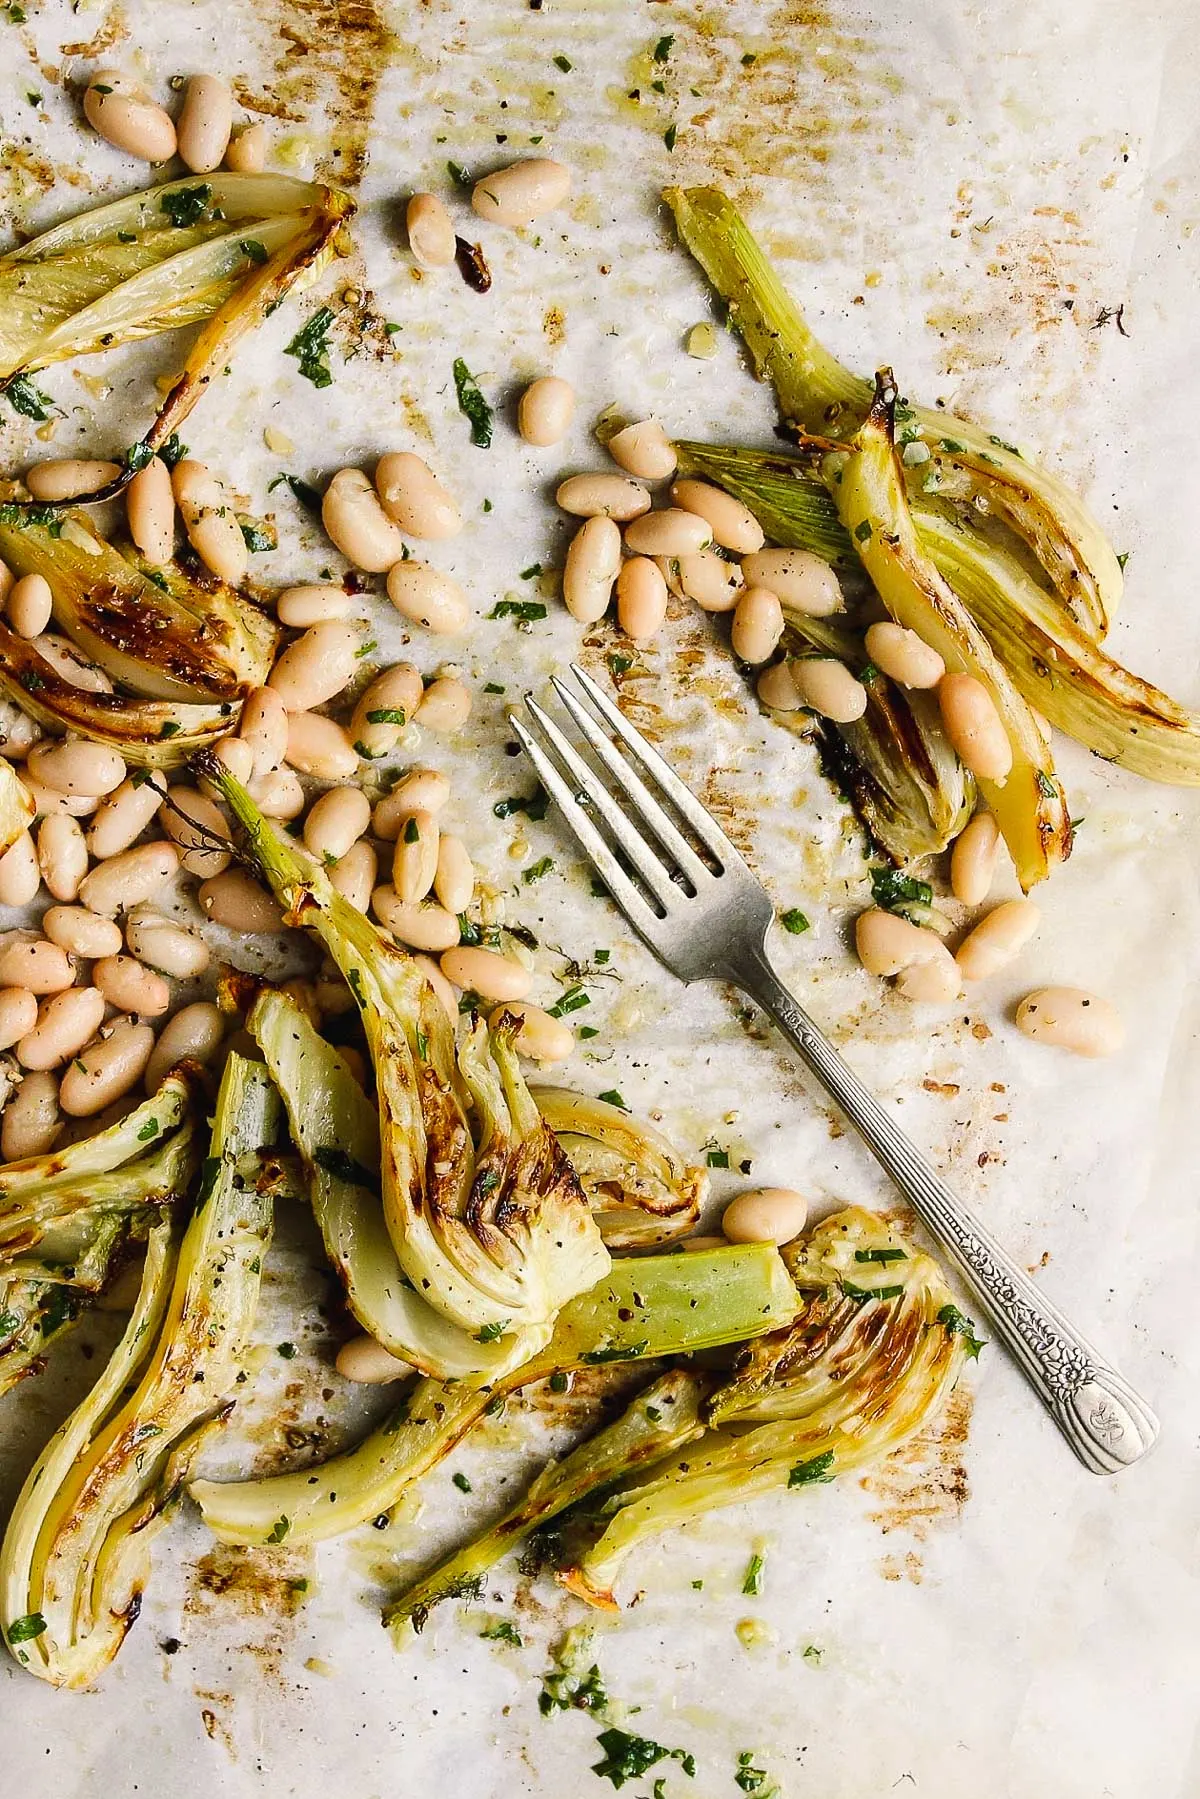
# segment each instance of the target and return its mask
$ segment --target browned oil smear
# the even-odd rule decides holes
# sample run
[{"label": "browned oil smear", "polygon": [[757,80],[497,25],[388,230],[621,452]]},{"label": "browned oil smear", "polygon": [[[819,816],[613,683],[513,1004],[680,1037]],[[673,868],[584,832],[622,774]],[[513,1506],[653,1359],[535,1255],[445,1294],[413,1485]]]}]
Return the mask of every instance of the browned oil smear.
[{"label": "browned oil smear", "polygon": [[66,57],[95,58],[127,39],[131,33],[125,14],[124,6],[118,0],[108,8],[99,27],[90,39],[60,44],[60,53]]},{"label": "browned oil smear", "polygon": [[955,1523],[969,1499],[969,1481],[963,1457],[973,1406],[973,1393],[961,1383],[951,1394],[940,1416],[895,1452],[877,1470],[862,1477],[859,1485],[874,1499],[876,1508],[867,1515],[886,1534],[899,1530],[924,1543],[933,1531]]},{"label": "browned oil smear", "polygon": [[915,1585],[923,1584],[924,1568],[920,1557],[914,1551],[909,1551],[903,1558],[896,1556],[885,1556],[878,1565],[879,1571],[883,1578],[890,1582],[898,1582],[904,1579]]},{"label": "browned oil smear", "polygon": [[542,323],[542,329],[548,345],[553,348],[559,347],[566,341],[566,322],[562,307],[553,304],[546,310]]},{"label": "browned oil smear", "polygon": [[350,188],[360,179],[367,160],[367,144],[376,90],[388,58],[390,39],[374,0],[271,0],[278,45],[273,78],[258,94],[239,89],[239,98],[250,110],[290,119],[304,116],[309,107],[324,107],[328,119],[330,148],[317,164],[318,177]]},{"label": "browned oil smear", "polygon": [[232,1731],[223,1718],[222,1713],[232,1714],[235,1702],[234,1695],[230,1693],[196,1689],[195,1698],[209,1702],[201,1706],[201,1719],[206,1733],[210,1740],[220,1743],[232,1762],[237,1760],[236,1746]]},{"label": "browned oil smear", "polygon": [[[260,1675],[283,1685],[288,1654],[295,1632],[294,1620],[312,1588],[315,1559],[310,1551],[248,1549],[219,1545],[190,1568],[190,1583],[184,1604],[185,1620],[195,1620],[201,1631],[219,1631],[231,1649],[253,1660]],[[222,1695],[199,1692],[197,1696],[219,1705]]]}]

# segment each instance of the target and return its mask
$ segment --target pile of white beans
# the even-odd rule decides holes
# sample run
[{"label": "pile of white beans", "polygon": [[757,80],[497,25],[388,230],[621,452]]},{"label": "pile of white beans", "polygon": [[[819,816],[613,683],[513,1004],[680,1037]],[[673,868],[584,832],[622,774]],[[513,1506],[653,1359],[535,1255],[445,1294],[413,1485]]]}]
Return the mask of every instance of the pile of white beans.
[{"label": "pile of white beans", "polygon": [[[483,177],[473,184],[471,206],[476,215],[487,222],[515,230],[524,229],[568,199],[571,188],[571,172],[565,165],[548,157],[526,158]],[[451,212],[437,195],[423,190],[412,195],[406,207],[406,226],[411,255],[420,270],[430,272],[454,264],[457,252],[457,237]]]},{"label": "pile of white beans", "polygon": [[236,172],[259,173],[265,166],[268,144],[266,127],[258,122],[243,126],[234,135],[232,97],[228,83],[213,74],[192,75],[183,85],[183,101],[176,121],[152,97],[137,79],[117,69],[103,68],[90,77],[83,98],[84,116],[99,136],[124,153],[152,164],[163,164],[178,154],[191,173],[209,174],[222,165]]}]

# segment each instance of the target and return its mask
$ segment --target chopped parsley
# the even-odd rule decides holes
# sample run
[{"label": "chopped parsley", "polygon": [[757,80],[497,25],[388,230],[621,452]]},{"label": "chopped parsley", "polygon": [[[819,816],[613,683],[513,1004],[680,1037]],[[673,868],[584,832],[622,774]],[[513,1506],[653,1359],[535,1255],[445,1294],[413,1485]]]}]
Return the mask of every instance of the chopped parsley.
[{"label": "chopped parsley", "polygon": [[765,1769],[754,1766],[754,1752],[746,1750],[738,1753],[734,1782],[743,1793],[759,1795],[759,1799],[771,1799],[780,1792],[778,1786],[772,1781],[769,1788],[767,1784],[769,1777]]},{"label": "chopped parsley", "polygon": [[371,1188],[377,1184],[371,1172],[342,1149],[335,1146],[321,1145],[315,1149],[313,1159],[322,1170],[335,1178],[355,1185]]},{"label": "chopped parsley", "polygon": [[421,842],[421,834],[419,822],[415,816],[410,816],[405,822],[403,832],[403,840],[407,845]]},{"label": "chopped parsley", "polygon": [[649,1346],[649,1339],[628,1345],[614,1345],[581,1354],[580,1359],[585,1365],[600,1366],[619,1361],[637,1359],[645,1354]]},{"label": "chopped parsley", "polygon": [[164,194],[160,202],[161,208],[168,216],[175,227],[182,228],[195,225],[204,214],[212,197],[211,185],[203,183],[191,188],[187,188]]},{"label": "chopped parsley", "polygon": [[543,566],[539,563],[535,563],[520,572],[520,578],[523,580],[533,579],[541,576],[543,572]]},{"label": "chopped parsley", "polygon": [[706,1163],[709,1168],[728,1169],[730,1165],[728,1151],[714,1147],[706,1149]]},{"label": "chopped parsley", "polygon": [[488,615],[490,619],[512,618],[521,623],[535,622],[547,618],[547,608],[544,604],[534,601],[519,601],[504,599],[496,604]]},{"label": "chopped parsley", "polygon": [[957,1335],[963,1338],[967,1355],[971,1359],[977,1359],[984,1344],[974,1333],[974,1323],[953,1304],[947,1304],[938,1312],[937,1319],[952,1336]]},{"label": "chopped parsley", "polygon": [[519,813],[524,813],[532,821],[539,821],[545,817],[549,803],[548,795],[540,788],[529,796],[510,796],[496,803],[493,807],[493,815],[499,819],[505,819]]},{"label": "chopped parsley", "polygon": [[366,714],[367,722],[374,725],[385,724],[404,726],[407,722],[406,712],[401,708],[393,707],[372,709]]},{"label": "chopped parsley", "polygon": [[893,867],[877,866],[870,869],[872,893],[875,904],[884,910],[897,912],[908,906],[931,906],[933,899],[933,890],[930,884],[906,875]]},{"label": "chopped parsley", "polygon": [[271,551],[278,547],[277,534],[271,529],[255,522],[239,522],[241,533],[248,550],[252,553],[262,553]]},{"label": "chopped parsley", "polygon": [[867,543],[872,537],[872,526],[870,520],[864,519],[854,528],[854,537],[858,543]]},{"label": "chopped parsley", "polygon": [[483,691],[487,694],[493,695],[502,694],[506,691],[505,685],[495,682],[489,682],[485,684]]},{"label": "chopped parsley", "polygon": [[554,1018],[559,1018],[588,1006],[591,1002],[590,997],[582,986],[574,986],[561,996],[555,1004],[547,1009],[548,1015]]},{"label": "chopped parsley", "polygon": [[885,1265],[894,1261],[908,1259],[907,1252],[898,1247],[886,1247],[877,1249],[861,1250],[855,1250],[855,1263]]},{"label": "chopped parsley", "polygon": [[675,39],[673,35],[665,35],[658,40],[654,48],[653,59],[655,63],[664,64],[669,60]]},{"label": "chopped parsley", "polygon": [[316,513],[321,511],[321,497],[317,490],[308,483],[289,473],[281,472],[268,485],[268,494],[281,484],[286,484],[300,503]]},{"label": "chopped parsley", "polygon": [[4,396],[16,412],[37,422],[46,422],[54,416],[52,403],[27,375],[17,374],[3,389]]},{"label": "chopped parsley", "polygon": [[282,1542],[289,1532],[291,1527],[291,1520],[285,1515],[281,1515],[276,1521],[266,1538],[266,1542],[270,1544],[278,1544]]},{"label": "chopped parsley", "polygon": [[565,55],[560,53],[554,56],[553,61],[556,67],[564,73],[572,71],[573,65],[569,59]]},{"label": "chopped parsley", "polygon": [[456,358],[453,364],[453,375],[459,408],[470,423],[472,444],[485,449],[491,447],[493,431],[493,412],[476,381],[462,358]]},{"label": "chopped parsley", "polygon": [[667,151],[672,153],[676,145],[677,139],[678,128],[676,123],[672,122],[663,135],[663,141]]},{"label": "chopped parsley", "polygon": [[507,1643],[517,1648],[523,1647],[523,1639],[517,1628],[508,1619],[501,1619],[483,1629],[480,1633],[481,1637],[487,1640],[495,1640]]},{"label": "chopped parsley", "polygon": [[598,1097],[601,1101],[611,1104],[624,1111],[630,1110],[618,1089],[611,1089],[601,1093]]},{"label": "chopped parsley", "polygon": [[742,1593],[746,1596],[761,1596],[764,1588],[765,1557],[756,1551],[750,1558],[742,1584]]},{"label": "chopped parsley", "polygon": [[589,1025],[584,1025],[579,1028],[578,1035],[581,1039],[592,1039],[599,1035],[599,1028]]},{"label": "chopped parsley", "polygon": [[634,666],[634,657],[622,652],[611,652],[607,659],[610,672],[615,676],[625,673]]},{"label": "chopped parsley", "polygon": [[482,1344],[495,1342],[502,1336],[508,1328],[510,1321],[506,1319],[489,1323],[481,1327],[474,1335],[476,1341]]},{"label": "chopped parsley", "polygon": [[283,1360],[290,1360],[295,1358],[297,1352],[295,1343],[289,1341],[280,1342],[276,1347],[277,1353]]},{"label": "chopped parsley", "polygon": [[464,188],[471,187],[473,180],[472,175],[467,167],[449,159],[446,165],[447,170],[453,182],[458,186]]},{"label": "chopped parsley", "polygon": [[142,1126],[136,1134],[138,1142],[148,1142],[158,1135],[159,1129],[159,1120],[155,1117],[150,1117]]},{"label": "chopped parsley", "polygon": [[832,1480],[833,1450],[827,1450],[816,1456],[797,1463],[789,1470],[788,1489]]},{"label": "chopped parsley", "polygon": [[687,1775],[694,1778],[696,1765],[694,1756],[681,1749],[668,1749],[650,1739],[633,1735],[615,1726],[600,1733],[597,1740],[604,1753],[604,1760],[592,1765],[592,1771],[601,1777],[609,1779],[615,1788],[620,1788],[628,1781],[639,1778],[660,1761],[668,1758],[678,1761]]},{"label": "chopped parsley", "polygon": [[854,1299],[883,1301],[902,1296],[904,1292],[903,1284],[874,1287],[860,1287],[844,1279],[840,1283],[845,1295]]},{"label": "chopped parsley", "polygon": [[464,1493],[468,1493],[472,1491],[472,1487],[471,1483],[466,1475],[460,1472],[455,1472],[452,1478],[452,1482],[457,1489]]},{"label": "chopped parsley", "polygon": [[560,1665],[543,1676],[541,1693],[538,1700],[539,1710],[543,1716],[549,1716],[556,1710],[576,1709],[597,1712],[608,1706],[608,1696],[598,1665],[593,1663],[583,1675],[571,1668],[569,1656],[555,1657]]},{"label": "chopped parsley", "polygon": [[179,461],[186,457],[189,447],[181,442],[177,433],[172,432],[160,447],[157,453],[169,469],[173,469]]},{"label": "chopped parsley", "polygon": [[780,923],[783,929],[790,934],[797,935],[807,932],[810,928],[810,922],[804,913],[797,908],[791,908],[780,914]]},{"label": "chopped parsley", "polygon": [[35,1639],[45,1632],[47,1624],[42,1614],[34,1612],[15,1619],[7,1628],[6,1635],[10,1644],[18,1644]]},{"label": "chopped parsley", "polygon": [[522,878],[524,884],[532,884],[551,871],[554,866],[553,858],[546,856],[541,858],[523,871]]},{"label": "chopped parsley", "polygon": [[1056,782],[1042,770],[1038,769],[1036,773],[1036,783],[1039,793],[1047,799],[1054,799],[1058,797],[1059,792]]},{"label": "chopped parsley", "polygon": [[268,253],[265,247],[261,242],[251,239],[239,240],[238,246],[247,259],[258,265],[266,264],[268,258]]},{"label": "chopped parsley", "polygon": [[123,460],[126,468],[136,473],[148,465],[154,458],[155,453],[149,444],[142,441],[129,446],[124,453]]},{"label": "chopped parsley", "polygon": [[333,378],[328,363],[329,348],[328,335],[335,316],[331,308],[321,307],[285,347],[285,353],[297,358],[301,375],[319,389],[331,386]]}]

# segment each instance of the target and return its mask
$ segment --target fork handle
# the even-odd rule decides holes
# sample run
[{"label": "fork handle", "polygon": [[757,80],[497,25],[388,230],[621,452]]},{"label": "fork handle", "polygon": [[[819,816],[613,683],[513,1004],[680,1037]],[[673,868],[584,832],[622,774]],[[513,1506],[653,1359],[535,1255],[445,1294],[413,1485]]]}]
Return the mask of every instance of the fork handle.
[{"label": "fork handle", "polygon": [[953,1258],[985,1306],[1000,1337],[1079,1459],[1095,1474],[1113,1473],[1139,1460],[1155,1443],[1160,1426],[1153,1412],[1044,1295],[934,1171],[782,983],[764,948],[744,954],[728,971],[729,977],[765,1010],[860,1133],[874,1155],[924,1223]]}]

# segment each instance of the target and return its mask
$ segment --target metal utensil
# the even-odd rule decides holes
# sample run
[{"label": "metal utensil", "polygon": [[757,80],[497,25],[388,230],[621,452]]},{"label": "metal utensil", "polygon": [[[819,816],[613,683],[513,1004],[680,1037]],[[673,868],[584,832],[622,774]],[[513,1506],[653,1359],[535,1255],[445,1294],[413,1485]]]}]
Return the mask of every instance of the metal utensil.
[{"label": "metal utensil", "polygon": [[581,668],[570,665],[584,701],[557,677],[552,686],[595,760],[589,761],[540,705],[526,695],[531,726],[511,712],[510,722],[562,817],[633,927],[664,964],[685,983],[701,980],[729,981],[759,1003],[859,1131],[876,1158],[979,1295],[1005,1345],[1080,1460],[1094,1473],[1113,1473],[1139,1459],[1156,1442],[1159,1426],[1152,1411],[1039,1290],[931,1168],[780,981],[767,944],[775,910],[767,891],[694,795]]}]

